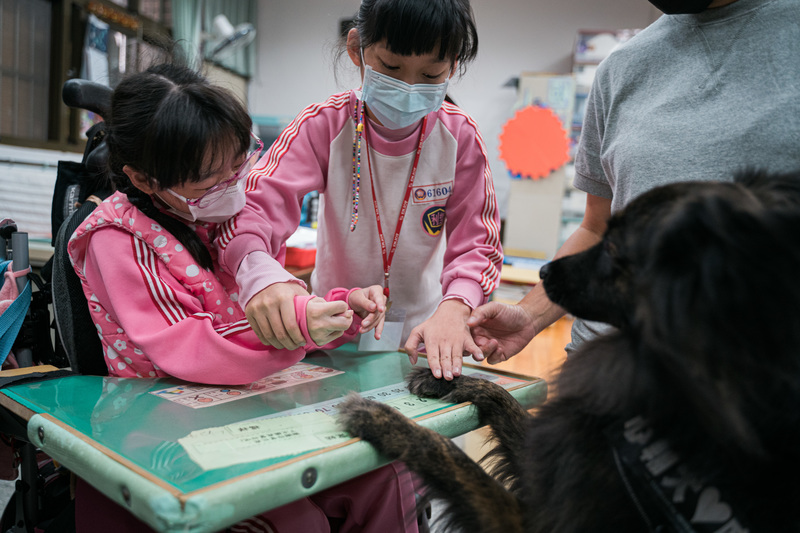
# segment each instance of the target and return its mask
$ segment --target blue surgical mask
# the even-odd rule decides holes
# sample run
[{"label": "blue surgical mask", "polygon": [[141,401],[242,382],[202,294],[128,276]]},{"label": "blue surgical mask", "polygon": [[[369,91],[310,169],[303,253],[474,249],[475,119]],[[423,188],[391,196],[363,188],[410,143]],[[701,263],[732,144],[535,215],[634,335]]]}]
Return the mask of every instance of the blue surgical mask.
[{"label": "blue surgical mask", "polygon": [[430,113],[438,110],[444,101],[447,90],[449,79],[440,84],[416,84],[412,85],[375,71],[370,66],[365,65],[364,76],[362,87],[362,100],[383,126],[392,129],[400,129],[414,124]]}]

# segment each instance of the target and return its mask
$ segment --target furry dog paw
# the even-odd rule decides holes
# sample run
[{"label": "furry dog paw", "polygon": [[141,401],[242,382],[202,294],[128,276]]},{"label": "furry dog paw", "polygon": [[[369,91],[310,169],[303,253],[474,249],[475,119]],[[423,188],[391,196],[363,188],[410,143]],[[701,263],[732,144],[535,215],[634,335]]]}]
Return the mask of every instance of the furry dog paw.
[{"label": "furry dog paw", "polygon": [[382,454],[390,459],[399,459],[408,447],[408,435],[414,431],[417,426],[397,410],[387,405],[374,401],[365,399],[354,393],[350,393],[338,407],[339,412],[338,417],[339,425],[352,435],[370,443]]},{"label": "furry dog paw", "polygon": [[420,397],[441,399],[452,391],[458,382],[460,378],[454,378],[452,381],[436,378],[428,368],[420,367],[416,367],[411,370],[407,377],[408,388],[411,393]]},{"label": "furry dog paw", "polygon": [[479,389],[483,388],[485,381],[465,376],[459,376],[450,381],[435,378],[429,369],[420,367],[412,369],[408,376],[408,388],[411,393],[421,397],[440,399],[450,403],[461,403],[474,400]]}]

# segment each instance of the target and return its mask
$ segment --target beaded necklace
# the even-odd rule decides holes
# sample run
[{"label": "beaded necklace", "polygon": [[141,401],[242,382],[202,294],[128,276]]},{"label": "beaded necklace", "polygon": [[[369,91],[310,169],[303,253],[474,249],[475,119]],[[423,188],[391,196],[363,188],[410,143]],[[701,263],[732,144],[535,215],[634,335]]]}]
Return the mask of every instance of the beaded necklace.
[{"label": "beaded necklace", "polygon": [[351,232],[355,230],[358,219],[358,212],[361,172],[361,149],[364,127],[364,119],[363,102],[357,98],[354,108],[354,120],[356,125],[353,146],[353,170],[352,174],[353,178],[352,187],[352,205],[350,229]]}]

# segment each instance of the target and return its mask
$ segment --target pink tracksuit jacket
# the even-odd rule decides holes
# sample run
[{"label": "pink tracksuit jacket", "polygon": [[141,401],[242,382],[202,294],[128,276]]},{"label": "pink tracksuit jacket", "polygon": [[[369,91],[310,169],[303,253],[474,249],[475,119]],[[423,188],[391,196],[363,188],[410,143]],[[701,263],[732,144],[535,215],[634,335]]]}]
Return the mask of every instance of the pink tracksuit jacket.
[{"label": "pink tracksuit jacket", "polygon": [[[191,382],[233,385],[250,383],[290,366],[303,358],[308,350],[318,348],[310,338],[305,323],[307,298],[296,298],[295,310],[307,342],[306,347],[295,350],[278,350],[263,345],[250,327],[239,304],[238,291],[234,279],[215,266],[214,272],[204,270],[174,237],[131,204],[123,193],[117,193],[102,203],[74,233],[68,245],[70,259],[82,283],[103,348],[110,375],[121,377],[157,377],[172,376]],[[215,236],[218,224],[196,223],[195,232],[208,247]],[[345,335],[336,341],[338,345],[354,337],[362,320],[355,314],[353,323]],[[334,288],[325,299],[346,301],[351,291]]]},{"label": "pink tracksuit jacket", "polygon": [[[314,294],[324,294],[335,287],[384,285],[383,263],[370,180],[370,160],[383,231],[389,249],[393,237],[419,139],[422,122],[401,130],[390,130],[369,121],[367,143],[362,143],[360,193],[357,227],[349,231],[353,205],[353,170],[355,125],[354,114],[359,92],[350,90],[308,107],[287,127],[247,179],[247,204],[241,213],[223,225],[217,243],[222,269],[236,276],[243,308],[253,295],[273,283],[294,280],[274,258],[300,222],[302,198],[310,191],[321,191],[316,262],[311,281]],[[443,299],[458,298],[473,308],[484,303],[498,283],[502,259],[496,198],[484,144],[474,121],[456,106],[445,103],[440,110],[428,115],[427,130],[408,207],[390,273],[391,300],[407,312],[404,340],[414,327],[429,317]]]}]

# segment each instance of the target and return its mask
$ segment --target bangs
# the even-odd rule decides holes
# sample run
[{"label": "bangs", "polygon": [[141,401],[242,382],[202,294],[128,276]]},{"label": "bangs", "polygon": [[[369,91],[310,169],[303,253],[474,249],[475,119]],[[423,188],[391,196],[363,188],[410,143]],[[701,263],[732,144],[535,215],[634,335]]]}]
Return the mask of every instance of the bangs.
[{"label": "bangs", "polygon": [[[154,178],[164,188],[186,183],[202,181],[221,168],[227,155],[234,151],[246,153],[250,142],[250,117],[235,105],[223,105],[223,108],[206,105],[204,100],[212,99],[213,88],[203,87],[197,91],[190,89],[174,91],[163,100],[158,111],[153,117],[148,137],[143,143],[144,151],[142,155],[143,171]],[[232,96],[221,100],[227,104]]]},{"label": "bangs", "polygon": [[360,14],[356,22],[363,48],[385,40],[387,48],[392,52],[401,55],[414,55],[435,54],[441,62],[445,60],[467,62],[474,58],[477,52],[477,34],[471,18],[471,11],[467,2],[455,0],[436,2],[429,0],[376,0],[373,6],[374,12],[370,15]]}]

